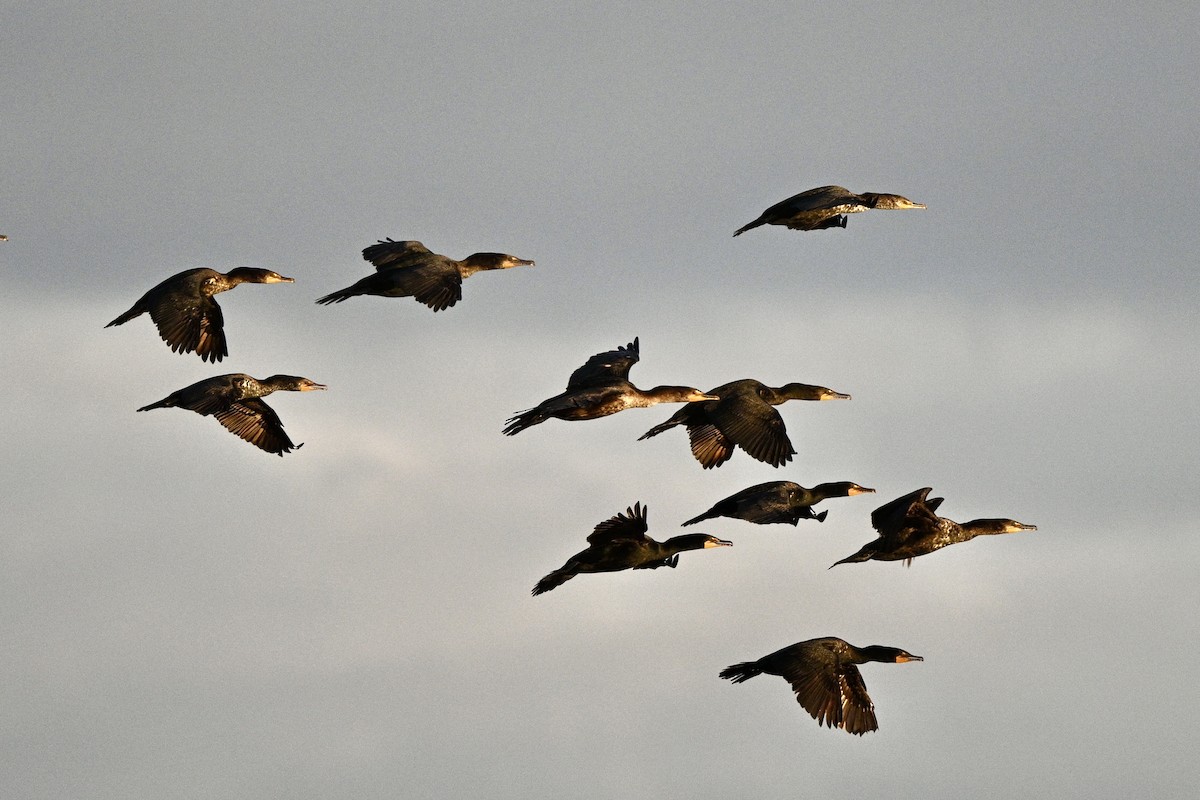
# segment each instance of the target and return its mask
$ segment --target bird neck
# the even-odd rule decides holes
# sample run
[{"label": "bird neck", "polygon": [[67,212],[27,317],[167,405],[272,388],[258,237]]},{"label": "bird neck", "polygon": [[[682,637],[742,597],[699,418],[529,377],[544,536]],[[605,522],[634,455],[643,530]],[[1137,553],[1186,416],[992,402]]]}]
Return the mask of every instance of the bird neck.
[{"label": "bird neck", "polygon": [[767,387],[771,396],[767,401],[773,405],[777,405],[789,400],[819,400],[827,390],[822,387],[798,383],[790,383],[778,388]]},{"label": "bird neck", "polygon": [[878,662],[895,662],[896,658],[900,651],[895,648],[875,645],[858,648],[853,648],[855,659],[855,663]]},{"label": "bird neck", "polygon": [[689,387],[663,385],[644,390],[636,390],[650,404],[673,402],[688,402],[696,390]]},{"label": "bird neck", "polygon": [[818,500],[837,497],[844,497],[848,496],[851,488],[851,484],[844,482],[820,483],[808,491],[810,495]]},{"label": "bird neck", "polygon": [[705,548],[709,538],[707,534],[687,534],[673,537],[661,543],[660,547],[666,556],[685,551]]}]

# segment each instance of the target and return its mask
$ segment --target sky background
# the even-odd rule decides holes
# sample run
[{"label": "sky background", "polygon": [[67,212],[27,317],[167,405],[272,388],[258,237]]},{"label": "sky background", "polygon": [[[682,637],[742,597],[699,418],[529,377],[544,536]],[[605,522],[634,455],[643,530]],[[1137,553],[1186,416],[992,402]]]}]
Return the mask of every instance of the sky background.
[{"label": "sky background", "polygon": [[[1200,778],[1195,663],[1200,651],[1197,305],[1200,8],[1187,4],[997,3],[970,15],[950,3],[743,7],[722,3],[245,3],[1,2],[0,229],[3,497],[0,501],[1,796],[16,798],[398,798],[1191,797]],[[509,439],[499,433],[507,416],[559,392],[583,360],[639,337],[637,385],[807,381],[854,395],[852,402],[782,406],[798,456],[778,470],[738,454],[720,470],[700,470],[680,429],[637,442],[675,407],[635,410],[585,424],[550,421]],[[858,482],[880,493],[826,502],[827,522],[765,527],[725,518],[692,527],[736,542],[733,548],[683,554],[678,569],[580,577],[537,599],[528,590],[580,548],[595,524],[641,500],[656,539],[740,488],[779,479]],[[817,727],[777,676],[735,686],[716,677],[722,667],[820,635],[907,648],[924,663],[863,667],[881,729],[861,738]],[[217,366],[169,352],[146,317],[107,331],[103,326],[164,277],[192,267],[270,267],[297,281],[221,294],[231,355]],[[472,276],[458,306],[435,315],[410,299],[359,298],[328,308],[312,301],[371,272],[359,250],[380,238],[414,239],[455,258],[482,249],[536,259],[537,267]],[[303,374],[330,389],[269,399],[302,449],[278,459],[190,412],[133,410],[211,374]],[[967,543],[914,561],[825,567],[873,538],[868,515],[878,503],[932,485],[951,519],[1010,516],[1040,530]],[[826,183],[909,196],[929,210],[856,214],[844,231],[731,233],[783,197]]]}]

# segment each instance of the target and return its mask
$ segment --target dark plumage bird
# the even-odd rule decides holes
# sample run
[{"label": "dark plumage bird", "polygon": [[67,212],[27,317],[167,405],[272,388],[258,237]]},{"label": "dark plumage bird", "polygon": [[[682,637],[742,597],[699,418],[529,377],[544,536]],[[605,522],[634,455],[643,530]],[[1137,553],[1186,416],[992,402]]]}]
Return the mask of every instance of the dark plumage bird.
[{"label": "dark plumage bird", "polygon": [[721,671],[720,677],[738,684],[760,674],[780,675],[789,682],[800,704],[820,725],[841,728],[855,736],[879,729],[874,708],[856,664],[871,662],[901,663],[924,660],[901,649],[876,645],[858,648],[837,637],[824,637],[796,643],[754,661],[735,664]]},{"label": "dark plumage bird", "polygon": [[594,355],[571,375],[565,391],[509,418],[503,432],[507,435],[513,435],[551,418],[567,420],[586,420],[614,414],[629,408],[642,408],[661,403],[716,399],[715,395],[703,393],[693,387],[677,386],[658,386],[648,390],[642,390],[630,383],[628,377],[631,368],[640,358],[639,343],[637,337],[629,345]]},{"label": "dark plumage bird", "polygon": [[277,414],[261,398],[276,391],[302,391],[322,390],[327,387],[303,377],[276,375],[260,380],[240,372],[206,379],[174,392],[162,400],[137,409],[139,412],[153,409],[174,407],[188,409],[202,415],[212,415],[228,430],[261,449],[281,456],[302,445],[294,445],[283,429],[283,425]]},{"label": "dark plumage bird", "polygon": [[462,298],[462,281],[479,271],[505,269],[525,265],[533,266],[535,262],[500,253],[474,253],[460,262],[432,252],[418,241],[395,241],[387,239],[365,248],[362,257],[376,266],[377,272],[344,289],[319,298],[317,304],[339,303],[353,296],[372,295],[387,297],[413,297],[436,312],[455,305]]},{"label": "dark plumage bird", "polygon": [[706,512],[683,523],[683,526],[722,516],[742,519],[757,524],[786,523],[796,526],[800,519],[813,519],[823,523],[829,511],[813,513],[812,506],[826,499],[838,497],[847,497],[876,491],[851,482],[835,482],[818,484],[810,490],[790,481],[772,481],[749,487],[720,501]]},{"label": "dark plumage bird", "polygon": [[222,310],[214,298],[215,294],[229,290],[243,283],[293,283],[293,279],[265,269],[238,267],[225,274],[209,268],[190,269],[167,278],[144,294],[132,308],[109,323],[106,327],[121,325],[145,313],[149,314],[164,341],[177,353],[195,352],[205,361],[218,362],[228,354],[224,331]]},{"label": "dark plumage bird", "polygon": [[765,210],[759,217],[736,231],[734,236],[765,224],[782,225],[795,230],[814,230],[846,226],[846,214],[857,213],[873,209],[925,209],[926,205],[913,202],[899,195],[872,193],[856,194],[841,186],[824,186],[803,192],[778,203]]},{"label": "dark plumage bird", "polygon": [[856,553],[830,566],[874,560],[889,561],[904,560],[908,565],[913,558],[930,553],[949,545],[967,541],[981,535],[991,535],[1038,529],[1033,525],[1029,525],[1010,519],[976,519],[961,524],[934,513],[945,498],[928,498],[931,488],[925,487],[893,500],[876,509],[872,514],[872,524],[880,537],[865,545]]},{"label": "dark plumage bird", "polygon": [[632,569],[653,569],[677,566],[678,553],[690,550],[732,546],[731,542],[700,533],[672,537],[664,542],[658,542],[646,535],[648,528],[645,508],[637,502],[632,508],[597,525],[587,539],[589,547],[573,556],[560,568],[543,577],[531,591],[534,596],[551,590],[581,573],[611,572]]},{"label": "dark plumage bird", "polygon": [[850,399],[850,395],[837,392],[827,388],[798,383],[790,383],[778,388],[769,387],[754,379],[743,379],[722,385],[708,392],[719,399],[689,403],[664,422],[652,428],[638,440],[649,438],[678,425],[686,425],[693,454],[705,469],[718,467],[732,456],[735,446],[739,446],[754,458],[777,467],[789,461],[795,453],[781,416],[773,407],[789,400],[817,400]]}]

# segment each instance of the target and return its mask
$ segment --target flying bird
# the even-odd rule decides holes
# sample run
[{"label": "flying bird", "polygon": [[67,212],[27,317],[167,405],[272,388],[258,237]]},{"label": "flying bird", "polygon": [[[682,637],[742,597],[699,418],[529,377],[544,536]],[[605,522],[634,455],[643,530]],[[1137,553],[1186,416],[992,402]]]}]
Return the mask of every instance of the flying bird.
[{"label": "flying bird", "polygon": [[241,372],[208,378],[174,392],[162,400],[137,409],[138,412],[161,408],[184,408],[205,416],[212,415],[229,431],[262,450],[281,456],[303,445],[294,445],[283,429],[283,425],[277,414],[261,398],[276,391],[305,391],[322,390],[327,387],[305,378],[285,375],[275,375],[259,380]]},{"label": "flying bird", "polygon": [[693,454],[705,470],[718,467],[730,459],[737,445],[755,459],[777,467],[789,461],[795,453],[781,416],[773,407],[790,400],[814,400],[850,399],[850,395],[840,393],[824,387],[795,383],[774,388],[752,379],[744,379],[725,384],[708,391],[718,399],[690,402],[664,422],[650,429],[639,440],[650,438],[677,425],[684,425],[687,429]]},{"label": "flying bird", "polygon": [[857,665],[869,662],[902,663],[924,659],[897,648],[875,645],[859,648],[837,637],[824,637],[796,643],[754,661],[731,665],[720,672],[720,677],[739,683],[761,674],[780,675],[789,682],[801,706],[821,725],[839,728],[858,736],[879,729],[873,705]]},{"label": "flying bird", "polygon": [[503,432],[511,436],[551,418],[566,420],[588,420],[617,413],[628,408],[642,408],[661,403],[717,399],[715,395],[703,393],[693,387],[677,386],[659,386],[643,391],[628,381],[630,368],[640,359],[639,342],[636,336],[633,342],[610,351],[594,355],[571,374],[565,391],[509,418]]},{"label": "flying bird", "polygon": [[588,548],[574,555],[560,568],[543,577],[532,590],[532,595],[536,596],[553,589],[581,573],[611,572],[632,569],[653,569],[677,566],[679,552],[725,546],[731,546],[732,542],[701,533],[680,535],[660,543],[646,535],[648,528],[646,510],[639,502],[625,512],[598,524],[587,538]]},{"label": "flying bird", "polygon": [[801,519],[813,519],[823,523],[829,511],[813,512],[812,506],[826,499],[838,497],[847,497],[876,491],[852,482],[821,483],[810,489],[790,481],[772,481],[752,486],[720,501],[702,514],[681,524],[687,526],[705,520],[724,516],[741,519],[758,524],[784,523],[796,526]]},{"label": "flying bird", "polygon": [[925,204],[915,203],[900,195],[872,193],[856,194],[841,186],[824,186],[799,193],[768,208],[755,220],[737,230],[733,235],[737,236],[749,230],[766,224],[781,225],[793,230],[814,230],[846,226],[847,219],[845,215],[875,209],[926,209]]},{"label": "flying bird", "polygon": [[318,304],[340,303],[353,296],[370,295],[389,297],[413,297],[436,312],[454,306],[462,298],[462,281],[479,271],[503,269],[526,265],[533,266],[536,262],[501,253],[482,252],[473,254],[459,261],[432,252],[418,241],[394,241],[387,238],[363,249],[363,258],[373,264],[377,271],[346,288],[317,299]]},{"label": "flying bird", "polygon": [[1024,524],[1011,519],[976,519],[961,524],[934,513],[945,498],[928,498],[931,488],[925,487],[893,500],[875,509],[871,517],[872,525],[879,535],[877,539],[863,546],[858,552],[831,565],[862,562],[870,560],[892,561],[903,560],[909,566],[913,558],[930,553],[947,546],[971,540],[977,536],[1010,533],[1037,529],[1035,525]]},{"label": "flying bird", "polygon": [[190,269],[169,277],[148,291],[126,312],[104,327],[119,326],[147,312],[164,340],[176,353],[196,352],[203,361],[219,362],[228,354],[222,310],[214,298],[215,294],[229,290],[243,283],[294,283],[293,279],[265,269],[238,267],[225,274],[209,268]]}]

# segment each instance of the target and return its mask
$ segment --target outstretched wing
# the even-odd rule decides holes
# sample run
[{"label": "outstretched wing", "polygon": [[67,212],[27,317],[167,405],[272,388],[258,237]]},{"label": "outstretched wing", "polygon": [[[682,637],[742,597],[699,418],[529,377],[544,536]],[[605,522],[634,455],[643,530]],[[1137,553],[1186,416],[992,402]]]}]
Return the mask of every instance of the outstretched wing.
[{"label": "outstretched wing", "polygon": [[916,522],[936,520],[936,515],[932,512],[941,502],[941,498],[934,498],[932,504],[926,500],[932,490],[930,486],[914,491],[881,505],[872,512],[871,519],[873,528],[882,536],[891,536]]},{"label": "outstretched wing", "polygon": [[572,373],[567,385],[568,392],[592,386],[608,384],[617,381],[628,380],[630,369],[640,359],[639,341],[636,336],[634,341],[625,346],[606,352],[594,355]]},{"label": "outstretched wing", "polygon": [[462,276],[454,265],[438,260],[408,268],[406,278],[413,297],[436,312],[455,305],[462,297]]},{"label": "outstretched wing", "polygon": [[687,429],[692,453],[705,469],[718,467],[730,459],[734,450],[734,443],[713,424],[702,424],[698,425],[689,425]]},{"label": "outstretched wing", "polygon": [[823,726],[842,728],[851,734],[860,735],[878,728],[873,705],[857,667],[849,663],[836,671],[824,667],[812,668],[798,668],[785,675],[802,707]]},{"label": "outstretched wing", "polygon": [[648,527],[645,508],[638,502],[633,507],[627,508],[626,512],[618,514],[607,520],[596,525],[592,533],[586,538],[590,545],[598,545],[610,543],[622,540],[645,541]]},{"label": "outstretched wing", "polygon": [[203,295],[183,298],[177,295],[162,295],[148,309],[151,318],[157,327],[161,337],[175,352],[196,352],[204,361],[217,362],[228,354],[223,328],[223,314],[217,302],[210,296]]},{"label": "outstretched wing", "polygon": [[284,431],[282,423],[277,414],[260,398],[249,398],[232,404],[227,408],[215,413],[215,418],[228,430],[248,442],[263,450],[280,455],[297,448]]},{"label": "outstretched wing", "polygon": [[420,242],[415,240],[395,241],[389,238],[378,242],[363,249],[362,254],[364,259],[371,263],[379,270],[407,265],[432,252]]},{"label": "outstretched wing", "polygon": [[788,437],[782,417],[776,409],[753,393],[738,393],[712,404],[707,411],[709,419],[729,441],[739,446],[754,458],[777,467],[789,461],[795,452]]}]

